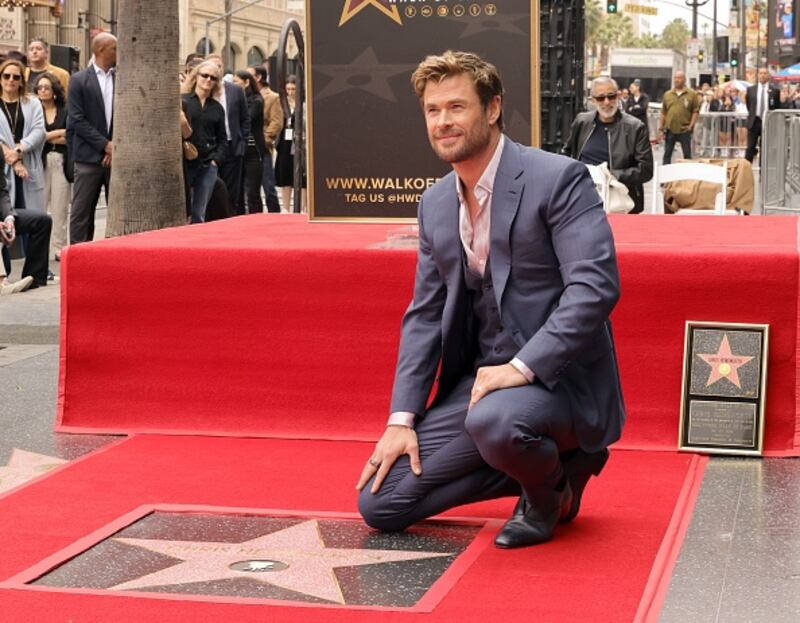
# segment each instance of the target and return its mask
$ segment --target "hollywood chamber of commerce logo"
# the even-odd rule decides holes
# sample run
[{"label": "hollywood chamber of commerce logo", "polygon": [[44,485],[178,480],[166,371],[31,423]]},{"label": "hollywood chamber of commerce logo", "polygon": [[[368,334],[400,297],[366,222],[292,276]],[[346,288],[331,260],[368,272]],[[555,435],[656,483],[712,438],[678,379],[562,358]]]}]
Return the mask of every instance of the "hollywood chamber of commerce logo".
[{"label": "hollywood chamber of commerce logo", "polygon": [[449,5],[444,3],[428,3],[424,0],[415,0],[414,4],[406,4],[407,0],[345,0],[339,24],[339,28],[360,12],[370,6],[378,10],[399,25],[403,25],[400,8],[401,5],[406,5],[403,10],[405,17],[410,19],[419,16],[426,18],[434,15],[445,18],[451,16],[458,18],[466,16],[477,18],[483,15],[490,18],[497,16],[497,7],[495,3],[481,4],[477,2],[466,0]]}]

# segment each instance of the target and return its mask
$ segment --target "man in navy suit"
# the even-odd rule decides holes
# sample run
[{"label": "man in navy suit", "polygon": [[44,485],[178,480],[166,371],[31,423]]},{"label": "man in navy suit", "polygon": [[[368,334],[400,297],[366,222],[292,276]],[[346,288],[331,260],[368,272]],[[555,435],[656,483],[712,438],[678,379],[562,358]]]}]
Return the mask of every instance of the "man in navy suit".
[{"label": "man in navy suit", "polygon": [[101,33],[92,40],[93,61],[89,66],[73,75],[69,83],[68,99],[67,136],[68,150],[74,165],[74,180],[70,221],[70,240],[72,244],[91,241],[94,235],[95,210],[101,187],[104,186],[108,196],[112,160],[113,112],[115,70],[117,50],[117,38],[109,33]]},{"label": "man in navy suit", "polygon": [[[220,164],[219,176],[225,183],[231,203],[238,210],[239,208],[239,196],[242,191],[244,168],[244,157],[250,132],[250,120],[248,107],[243,88],[231,82],[223,81],[222,95],[219,100],[226,112],[226,131],[228,138],[228,142],[225,159]],[[220,71],[224,76],[224,69],[222,57],[213,53],[206,58],[216,63]]]},{"label": "man in navy suit", "polygon": [[[581,496],[590,476],[599,474],[608,457],[607,446],[619,438],[625,416],[609,316],[619,296],[618,272],[611,229],[586,167],[581,163],[514,143],[502,133],[502,84],[495,68],[472,53],[450,52],[424,59],[411,78],[422,106],[430,142],[437,155],[453,166],[453,171],[424,193],[418,210],[419,248],[413,299],[404,317],[389,422],[358,479],[359,509],[368,525],[392,532],[457,505],[504,496],[521,496],[513,514],[494,540],[497,546],[507,548],[533,545],[550,539],[557,524],[572,520],[578,513]],[[427,402],[435,380],[439,383],[432,403]]]}]

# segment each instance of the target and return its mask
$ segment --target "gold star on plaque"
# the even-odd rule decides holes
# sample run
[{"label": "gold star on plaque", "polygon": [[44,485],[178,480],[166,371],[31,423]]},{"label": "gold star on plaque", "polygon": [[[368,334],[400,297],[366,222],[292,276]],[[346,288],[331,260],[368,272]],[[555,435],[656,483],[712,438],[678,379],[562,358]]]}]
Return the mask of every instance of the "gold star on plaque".
[{"label": "gold star on plaque", "polygon": [[711,353],[697,354],[701,359],[711,366],[711,370],[705,387],[708,387],[724,378],[741,390],[740,380],[738,374],[738,368],[755,358],[751,356],[737,356],[732,353],[727,334],[723,334],[723,338],[717,353]]},{"label": "gold star on plaque", "polygon": [[366,7],[371,5],[379,10],[398,24],[402,26],[402,20],[398,8],[390,3],[389,0],[345,0],[343,9],[339,25],[341,27],[354,16]]}]

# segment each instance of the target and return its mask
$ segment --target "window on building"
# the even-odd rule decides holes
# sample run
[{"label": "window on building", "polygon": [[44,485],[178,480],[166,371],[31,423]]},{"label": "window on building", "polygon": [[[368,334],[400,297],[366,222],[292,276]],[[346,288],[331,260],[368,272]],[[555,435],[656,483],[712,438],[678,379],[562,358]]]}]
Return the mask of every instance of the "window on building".
[{"label": "window on building", "polygon": [[265,58],[264,52],[258,46],[254,46],[249,49],[247,57],[247,62],[248,66],[253,66],[251,65],[260,66],[264,62]]},{"label": "window on building", "polygon": [[215,47],[212,41],[208,39],[208,49],[206,49],[206,45],[207,39],[204,37],[198,41],[196,48],[196,52],[204,55],[215,52]]}]

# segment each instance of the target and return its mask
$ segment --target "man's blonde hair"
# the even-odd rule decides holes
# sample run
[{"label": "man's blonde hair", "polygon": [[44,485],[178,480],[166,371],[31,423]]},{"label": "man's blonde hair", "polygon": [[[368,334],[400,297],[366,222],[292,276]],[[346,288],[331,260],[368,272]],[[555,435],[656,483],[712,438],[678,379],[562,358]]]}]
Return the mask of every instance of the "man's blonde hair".
[{"label": "man's blonde hair", "polygon": [[504,92],[499,73],[494,65],[482,59],[475,53],[449,50],[440,55],[430,55],[423,60],[412,74],[411,81],[416,95],[422,100],[427,83],[431,81],[438,83],[442,82],[445,78],[462,74],[468,75],[475,87],[481,103],[485,110],[494,97],[499,96],[501,108],[497,123],[498,129],[503,130],[503,120],[502,103]]}]

